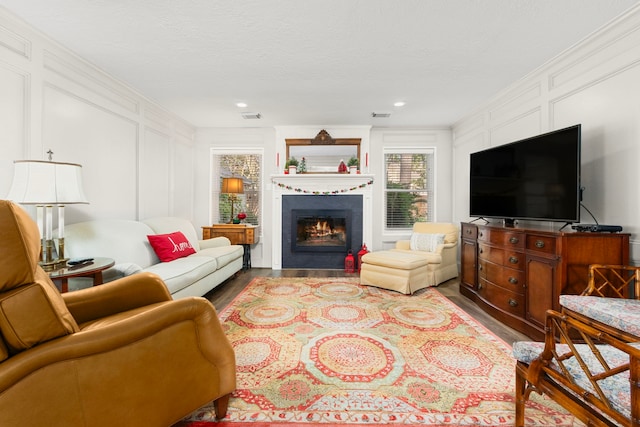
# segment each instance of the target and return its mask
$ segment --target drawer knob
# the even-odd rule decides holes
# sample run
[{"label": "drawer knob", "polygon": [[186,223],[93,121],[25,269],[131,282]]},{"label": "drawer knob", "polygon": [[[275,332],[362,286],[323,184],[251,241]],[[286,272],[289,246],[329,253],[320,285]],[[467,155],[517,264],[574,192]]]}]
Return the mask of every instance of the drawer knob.
[{"label": "drawer knob", "polygon": [[481,254],[485,253],[484,252],[483,249],[480,249],[479,252]]},{"label": "drawer knob", "polygon": [[512,264],[518,264],[519,260],[517,257],[513,256],[509,257],[509,262]]},{"label": "drawer knob", "polygon": [[516,284],[518,283],[518,279],[514,277],[509,277],[508,281],[512,284]]},{"label": "drawer knob", "polygon": [[519,241],[520,240],[516,237],[511,237],[509,240],[509,242],[513,244],[517,244]]},{"label": "drawer knob", "polygon": [[481,237],[485,236],[484,235],[483,232],[480,232],[479,235]]},{"label": "drawer knob", "polygon": [[515,307],[518,306],[518,302],[517,301],[513,299],[509,299],[508,303],[511,307]]},{"label": "drawer knob", "polygon": [[482,290],[483,288],[483,287],[482,283],[479,283],[478,286],[478,290]]},{"label": "drawer knob", "polygon": [[538,240],[535,242],[535,246],[538,248],[544,248],[545,246],[545,245],[544,241]]},{"label": "drawer knob", "polygon": [[479,271],[482,271],[483,270],[483,266],[481,265],[479,265],[478,268]]}]

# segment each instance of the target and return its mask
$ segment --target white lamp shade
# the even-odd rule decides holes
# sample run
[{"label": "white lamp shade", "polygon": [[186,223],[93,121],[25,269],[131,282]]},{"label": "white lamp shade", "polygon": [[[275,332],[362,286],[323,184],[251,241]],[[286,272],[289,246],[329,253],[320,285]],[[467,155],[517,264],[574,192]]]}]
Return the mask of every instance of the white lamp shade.
[{"label": "white lamp shade", "polygon": [[82,166],[78,164],[31,160],[16,160],[14,164],[14,177],[7,199],[21,204],[54,205],[89,203],[83,191],[82,182]]}]

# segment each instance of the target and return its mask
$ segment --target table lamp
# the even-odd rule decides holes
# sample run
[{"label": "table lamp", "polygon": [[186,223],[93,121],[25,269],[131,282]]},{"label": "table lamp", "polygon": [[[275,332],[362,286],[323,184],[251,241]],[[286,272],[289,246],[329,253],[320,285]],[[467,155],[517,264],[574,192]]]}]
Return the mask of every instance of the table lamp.
[{"label": "table lamp", "polygon": [[[41,260],[40,264],[45,271],[51,271],[64,267],[68,259],[64,257],[64,207],[68,204],[89,204],[82,189],[81,165],[77,164],[48,161],[28,160],[15,160],[14,165],[14,177],[7,199],[20,204],[31,205],[36,205],[37,215],[37,221],[41,236]],[[58,242],[57,255],[54,254],[53,223],[53,206],[58,207]]]},{"label": "table lamp", "polygon": [[229,223],[233,223],[234,213],[234,205],[236,200],[237,194],[244,194],[243,178],[230,177],[222,179],[221,189],[221,193],[225,193],[230,195],[231,205],[231,217]]}]

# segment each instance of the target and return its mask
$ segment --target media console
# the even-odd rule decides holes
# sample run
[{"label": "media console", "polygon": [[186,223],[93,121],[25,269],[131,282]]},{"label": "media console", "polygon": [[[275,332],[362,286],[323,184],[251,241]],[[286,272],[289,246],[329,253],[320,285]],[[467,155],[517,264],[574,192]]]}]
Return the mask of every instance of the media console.
[{"label": "media console", "polygon": [[549,309],[559,310],[559,295],[564,294],[580,294],[588,284],[588,265],[597,263],[614,265],[629,264],[629,234],[604,232],[580,232],[546,231],[534,229],[505,227],[501,225],[461,223],[461,276],[460,293],[476,302],[483,310],[508,326],[538,340],[544,339],[545,313]]}]

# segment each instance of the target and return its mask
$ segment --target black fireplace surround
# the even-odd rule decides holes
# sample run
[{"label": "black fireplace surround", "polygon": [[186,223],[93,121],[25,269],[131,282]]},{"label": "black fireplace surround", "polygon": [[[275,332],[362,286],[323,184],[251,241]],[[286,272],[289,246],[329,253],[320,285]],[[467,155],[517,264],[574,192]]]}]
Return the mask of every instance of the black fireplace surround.
[{"label": "black fireplace surround", "polygon": [[285,195],[282,199],[282,268],[344,269],[344,259],[350,249],[356,254],[362,245],[362,195]]}]

